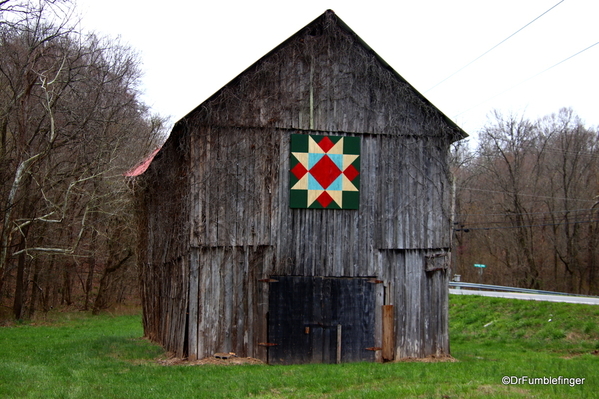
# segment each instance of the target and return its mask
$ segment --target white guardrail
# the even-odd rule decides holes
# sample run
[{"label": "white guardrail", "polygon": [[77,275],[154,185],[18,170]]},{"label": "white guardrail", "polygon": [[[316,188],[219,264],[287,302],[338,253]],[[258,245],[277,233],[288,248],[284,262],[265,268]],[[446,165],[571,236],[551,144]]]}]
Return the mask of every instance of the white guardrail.
[{"label": "white guardrail", "polygon": [[463,295],[474,295],[498,297],[531,300],[558,302],[577,303],[599,305],[599,297],[540,290],[528,289],[513,287],[461,282],[450,281],[449,284],[449,290],[450,294]]}]

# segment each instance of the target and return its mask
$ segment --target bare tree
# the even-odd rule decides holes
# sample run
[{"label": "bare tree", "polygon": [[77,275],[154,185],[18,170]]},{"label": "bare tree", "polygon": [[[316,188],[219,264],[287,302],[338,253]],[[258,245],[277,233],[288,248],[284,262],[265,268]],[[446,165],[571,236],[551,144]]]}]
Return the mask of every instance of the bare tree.
[{"label": "bare tree", "polygon": [[503,215],[506,224],[501,227],[509,227],[509,231],[501,231],[502,241],[506,242],[511,250],[503,250],[500,257],[506,267],[519,269],[520,280],[519,284],[530,287],[539,287],[539,272],[537,264],[535,230],[531,227],[534,222],[534,215],[538,209],[538,204],[532,195],[537,192],[541,171],[539,163],[543,156],[544,144],[537,134],[537,126],[526,120],[512,116],[504,117],[496,112],[494,125],[486,127],[481,134],[481,143],[479,149],[479,156],[484,179],[487,179],[488,186],[499,192],[494,196],[494,214]]},{"label": "bare tree", "polygon": [[589,223],[593,223],[594,216],[591,208],[596,202],[598,169],[598,142],[596,133],[584,127],[580,119],[573,114],[572,110],[563,109],[558,113],[544,118],[541,122],[544,133],[548,140],[547,150],[548,156],[544,166],[543,187],[547,190],[545,201],[551,227],[550,241],[553,245],[552,249],[555,254],[554,269],[554,280],[566,283],[560,288],[573,292],[582,292],[586,268],[594,262],[593,248],[588,244],[596,239],[588,228]]},{"label": "bare tree", "polygon": [[473,161],[461,166],[457,174],[457,215],[456,236],[458,240],[458,271],[473,282],[476,278],[471,267],[472,263],[488,263],[493,266],[485,271],[487,282],[573,292],[596,292],[597,243],[597,184],[599,173],[597,162],[598,138],[596,130],[586,128],[570,109],[563,109],[557,113],[533,122],[513,116],[494,115],[494,119],[480,133],[480,144]]},{"label": "bare tree", "polygon": [[[62,297],[69,304],[72,285],[79,279],[87,296],[87,304],[93,287],[94,271],[100,265],[96,261],[102,258],[103,246],[110,242],[114,220],[129,212],[127,187],[122,179],[122,173],[155,146],[161,127],[161,118],[150,116],[140,100],[136,89],[140,74],[137,56],[128,48],[94,35],[82,36],[69,25],[70,12],[49,2],[42,2],[35,8],[18,5],[18,18],[0,26],[0,162],[3,183],[0,189],[0,196],[3,219],[0,228],[0,294],[8,272],[14,279],[14,317],[23,317],[26,292],[31,289],[30,315],[35,310],[35,301],[48,296],[40,279],[64,275]],[[49,274],[44,272],[44,268],[56,266],[54,256],[61,256],[64,267]],[[87,279],[80,276],[88,266]],[[94,259],[84,263],[80,259]]]}]

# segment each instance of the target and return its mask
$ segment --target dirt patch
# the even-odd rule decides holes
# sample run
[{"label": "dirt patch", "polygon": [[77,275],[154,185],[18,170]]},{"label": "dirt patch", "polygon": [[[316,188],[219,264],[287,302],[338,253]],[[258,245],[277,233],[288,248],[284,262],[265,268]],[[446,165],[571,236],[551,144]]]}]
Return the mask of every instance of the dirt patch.
[{"label": "dirt patch", "polygon": [[246,357],[231,357],[226,359],[211,357],[195,360],[191,360],[184,358],[171,357],[166,359],[158,360],[158,363],[165,366],[178,366],[180,365],[185,366],[208,365],[230,366],[235,365],[263,365],[267,364],[258,359]]},{"label": "dirt patch", "polygon": [[509,393],[510,396],[519,395],[515,397],[524,397],[526,398],[535,396],[529,396],[531,393],[525,389],[514,386],[494,385],[480,385],[475,389],[486,396],[497,396]]},{"label": "dirt patch", "polygon": [[584,339],[585,337],[585,336],[579,333],[575,332],[571,331],[573,332],[569,332],[566,336],[566,340],[569,342],[578,342]]},{"label": "dirt patch", "polygon": [[[576,354],[565,355],[567,356],[563,356],[560,358],[568,360],[576,358],[584,355],[587,354],[587,353],[574,353]],[[599,350],[595,350],[593,351],[588,353],[588,354],[596,356],[599,356]]]},{"label": "dirt patch", "polygon": [[395,362],[421,362],[425,363],[448,362],[458,362],[458,360],[449,355],[443,355],[435,356],[437,355],[432,355],[424,358],[420,358],[408,357],[399,359],[394,361]]}]

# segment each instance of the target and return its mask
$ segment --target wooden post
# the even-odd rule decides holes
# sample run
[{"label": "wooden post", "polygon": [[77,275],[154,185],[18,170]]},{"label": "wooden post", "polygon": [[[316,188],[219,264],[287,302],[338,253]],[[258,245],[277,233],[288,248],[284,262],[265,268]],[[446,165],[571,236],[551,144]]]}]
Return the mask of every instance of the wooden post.
[{"label": "wooden post", "polygon": [[382,327],[383,331],[382,335],[382,353],[383,361],[390,361],[394,360],[395,347],[394,326],[394,320],[393,305],[382,305]]}]

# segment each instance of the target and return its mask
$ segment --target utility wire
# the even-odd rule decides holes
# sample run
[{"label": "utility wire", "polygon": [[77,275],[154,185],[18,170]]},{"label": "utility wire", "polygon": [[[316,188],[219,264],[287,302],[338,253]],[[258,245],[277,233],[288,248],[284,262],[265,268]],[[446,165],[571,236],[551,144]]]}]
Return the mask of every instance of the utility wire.
[{"label": "utility wire", "polygon": [[424,94],[425,94],[437,87],[474,63],[492,51],[511,38],[539,19],[556,7],[565,0],[561,0],[556,4],[528,23],[488,50],[456,71],[433,86],[425,91]]},{"label": "utility wire", "polygon": [[[553,224],[557,220],[564,220],[568,219],[575,220],[587,220],[594,217],[594,211],[588,209],[583,212],[572,213],[566,212],[561,216],[557,215],[552,217],[542,216],[538,213],[532,213],[528,214],[524,213],[520,213],[497,215],[478,215],[491,217],[496,220],[470,220],[466,221],[466,218],[460,218],[461,222],[455,222],[455,223],[467,225],[506,224],[510,224],[513,222],[512,217],[517,216],[528,219],[530,223],[534,222],[539,223],[548,223],[549,219]],[[504,217],[500,220],[496,219],[501,216]]]},{"label": "utility wire", "polygon": [[[545,212],[518,213],[490,214],[463,214],[455,216],[462,216],[461,221],[464,216],[513,216],[517,215],[534,216],[528,221],[529,225],[521,225],[515,226],[511,225],[512,220],[493,220],[453,222],[457,227],[453,231],[462,231],[467,232],[471,230],[511,229],[521,227],[534,227],[555,226],[586,223],[594,223],[599,221],[594,215],[593,209],[580,209],[580,210]],[[559,220],[548,220],[544,217],[535,216],[533,215],[554,214],[556,213],[565,213],[566,215],[556,218]],[[475,227],[482,225],[485,227]],[[569,221],[568,222],[566,216],[568,216]]]},{"label": "utility wire", "polygon": [[477,230],[492,230],[507,229],[511,229],[529,227],[536,227],[557,226],[564,225],[577,224],[594,223],[599,222],[599,219],[595,220],[590,220],[578,221],[555,223],[549,223],[528,225],[512,226],[506,226],[484,227],[480,227],[470,228],[466,227],[462,228],[455,228],[452,230],[456,232],[461,231],[466,232]]},{"label": "utility wire", "polygon": [[549,215],[567,213],[579,213],[588,212],[592,210],[589,208],[585,208],[581,209],[561,210],[552,211],[540,212],[520,212],[506,213],[508,212],[500,213],[468,213],[456,214],[455,217],[480,216],[505,216],[528,215]]},{"label": "utility wire", "polygon": [[[559,225],[565,223],[567,219],[571,223],[585,223],[591,221],[598,221],[593,219],[593,215],[589,213],[585,214],[571,215],[567,218],[563,217],[555,218],[544,218],[534,217],[526,221],[529,223],[534,223],[542,225]],[[478,226],[483,225],[483,228],[506,228],[513,227],[513,220],[487,220],[485,221],[471,221],[457,222],[461,229],[467,229],[476,228],[470,226]]]},{"label": "utility wire", "polygon": [[551,66],[531,77],[518,84],[519,85],[525,83],[525,82],[534,78],[544,73],[561,64],[582,53],[599,44],[599,42],[597,42],[576,53],[570,56]]},{"label": "utility wire", "polygon": [[517,87],[542,74],[563,63],[584,52],[599,44],[599,41],[564,59],[555,64],[536,74],[524,80],[497,94],[496,94],[489,98],[465,110],[460,112],[454,116],[454,118],[470,111],[475,108],[512,90]]},{"label": "utility wire", "polygon": [[513,195],[517,194],[522,197],[544,198],[548,199],[563,200],[579,201],[588,202],[596,202],[596,199],[567,198],[565,197],[548,196],[531,194],[527,194],[511,191],[492,190],[475,188],[464,186],[457,186],[457,188],[465,190],[485,192]]}]

